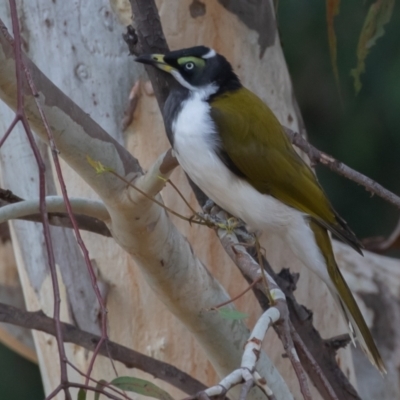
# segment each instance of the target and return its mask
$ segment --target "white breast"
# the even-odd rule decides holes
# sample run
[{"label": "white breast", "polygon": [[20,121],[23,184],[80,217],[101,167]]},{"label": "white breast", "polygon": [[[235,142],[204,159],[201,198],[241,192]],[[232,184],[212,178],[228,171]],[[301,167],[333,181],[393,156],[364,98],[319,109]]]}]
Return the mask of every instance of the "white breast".
[{"label": "white breast", "polygon": [[193,93],[191,98],[186,101],[179,115],[172,128],[174,133],[174,149],[181,166],[199,188],[214,202],[233,215],[241,219],[252,229],[266,233],[280,236],[289,246],[299,259],[321,277],[331,288],[331,283],[322,254],[316,245],[314,235],[311,230],[308,223],[304,218],[304,214],[282,203],[271,196],[260,193],[247,182],[233,174],[225,165],[216,153],[216,128],[209,114],[210,106],[200,95]]},{"label": "white breast", "polygon": [[172,128],[174,133],[174,146],[180,165],[197,185],[217,204],[235,216],[243,220],[254,229],[265,231],[276,230],[288,225],[293,218],[297,218],[301,213],[286,206],[270,196],[261,194],[249,184],[232,173],[219,158],[215,151],[217,137],[215,131],[215,126],[209,114],[210,106],[199,94],[193,93],[191,97],[185,102],[179,115]]}]

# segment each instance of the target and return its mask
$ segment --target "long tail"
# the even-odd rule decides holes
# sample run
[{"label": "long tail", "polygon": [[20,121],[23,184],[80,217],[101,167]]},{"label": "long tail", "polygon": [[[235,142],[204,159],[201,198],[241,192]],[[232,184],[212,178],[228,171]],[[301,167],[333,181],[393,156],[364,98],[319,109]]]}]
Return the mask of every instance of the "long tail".
[{"label": "long tail", "polygon": [[320,226],[316,223],[311,223],[317,244],[321,250],[327,263],[328,271],[332,284],[328,286],[342,313],[348,325],[352,339],[356,338],[373,365],[382,373],[386,373],[385,366],[368,327],[354,298],[336,263],[333,252],[331,242],[326,229]]}]

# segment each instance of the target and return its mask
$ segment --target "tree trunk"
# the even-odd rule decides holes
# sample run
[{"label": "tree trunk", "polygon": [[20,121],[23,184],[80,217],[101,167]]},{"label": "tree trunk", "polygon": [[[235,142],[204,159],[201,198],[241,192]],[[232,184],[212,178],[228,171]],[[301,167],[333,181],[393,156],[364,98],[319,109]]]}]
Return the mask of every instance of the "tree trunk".
[{"label": "tree trunk", "polygon": [[[156,101],[142,67],[133,63],[122,40],[123,26],[129,19],[130,9],[124,2],[88,1],[51,2],[40,0],[21,1],[19,11],[25,51],[49,79],[53,82],[120,143],[124,143],[145,170],[151,167],[158,156],[169,147]],[[172,50],[204,43],[225,55],[232,64],[245,86],[257,93],[273,110],[283,125],[297,131],[300,124],[291,84],[274,24],[274,13],[270,2],[261,2],[253,8],[245,2],[182,0],[166,0],[157,2],[166,37]],[[175,365],[209,385],[219,381],[216,372],[199,344],[184,325],[176,323],[176,319],[150,288],[135,262],[111,239],[84,233],[85,243],[98,268],[98,277],[105,289],[107,304],[110,338],[119,343]],[[99,310],[81,254],[73,240],[73,232],[55,227],[52,231],[54,246],[61,250],[57,258],[60,280],[63,284],[63,320],[73,322],[86,330],[99,333],[97,315]],[[29,310],[43,309],[48,315],[52,314],[52,292],[40,224],[19,221],[11,223],[14,249],[26,303]],[[315,325],[323,337],[330,337],[347,331],[324,284],[298,262],[276,237],[262,238],[269,262],[277,270],[284,267],[301,273],[295,297],[314,311]],[[172,216],[172,221],[189,241],[194,252],[232,296],[238,293],[247,285],[216,239],[214,232],[204,227],[192,225]],[[14,131],[1,151],[2,186],[25,198],[38,198],[38,180],[35,161],[22,131]],[[45,334],[34,332],[34,338],[46,391],[50,392],[60,381],[54,339]],[[295,398],[301,398],[296,378],[288,359],[282,357],[282,345],[273,333],[269,333],[263,347],[284,378]],[[87,184],[65,163],[63,171],[70,196],[97,197]],[[141,95],[131,126],[122,134],[123,110],[127,107],[130,89],[140,79]],[[250,293],[234,302],[240,310],[250,314],[247,324],[250,328],[262,311]],[[170,178],[194,207],[199,207],[181,169],[177,169]],[[165,204],[185,215],[190,213],[174,190],[167,185],[162,194]],[[84,350],[68,344],[67,355],[80,369],[86,370],[91,355]],[[114,375],[109,359],[98,357],[92,377],[110,380]],[[339,352],[340,365],[354,384],[355,380],[350,348]],[[13,117],[7,107],[0,105],[0,127],[3,132]],[[118,375],[145,376],[139,371],[132,371],[117,363]],[[10,26],[6,4],[0,4],[0,16]],[[54,191],[56,184],[48,167],[48,191]],[[346,265],[350,265],[359,255],[345,253]],[[166,388],[173,396],[181,397],[182,393]],[[80,377],[72,373],[73,378],[79,382]],[[218,372],[224,371],[220,365],[216,365]],[[320,398],[315,390],[312,398]],[[11,267],[1,263],[2,269]],[[242,13],[244,6],[249,13]]]}]

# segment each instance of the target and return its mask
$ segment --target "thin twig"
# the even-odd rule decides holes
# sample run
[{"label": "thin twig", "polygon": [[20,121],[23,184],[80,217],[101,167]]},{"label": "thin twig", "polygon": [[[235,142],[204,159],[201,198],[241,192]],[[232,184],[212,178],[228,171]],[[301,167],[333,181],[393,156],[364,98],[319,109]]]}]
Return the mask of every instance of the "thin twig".
[{"label": "thin twig", "polygon": [[2,146],[7,139],[10,134],[13,130],[16,125],[20,120],[21,119],[19,115],[15,115],[15,116],[12,122],[5,133],[0,141],[0,147],[2,147]]},{"label": "thin twig", "polygon": [[240,293],[234,297],[228,300],[227,301],[214,306],[208,310],[212,311],[216,310],[237,300],[243,296],[243,295],[249,291],[258,283],[262,280],[261,276],[260,278],[254,281],[244,290]]},{"label": "thin twig", "polygon": [[290,324],[291,335],[296,348],[298,352],[302,352],[308,360],[315,373],[319,376],[322,383],[326,391],[329,395],[332,400],[339,400],[330,384],[325,375],[304,343],[300,336],[291,323]]},{"label": "thin twig", "polygon": [[318,163],[326,166],[335,172],[363,186],[371,193],[375,194],[399,208],[400,208],[400,197],[390,191],[372,179],[351,168],[342,162],[327,154],[319,150],[312,145],[299,133],[293,131],[288,128],[285,128],[285,132],[289,137],[292,143],[307,154],[313,164]]},{"label": "thin twig", "polygon": [[[81,236],[77,222],[73,213],[71,205],[69,201],[66,185],[62,173],[61,167],[58,156],[59,152],[54,140],[54,136],[38,98],[38,93],[30,72],[26,65],[24,65],[21,57],[21,66],[23,67],[27,81],[33,96],[45,129],[58,179],[68,215],[73,227],[77,242],[82,251],[89,275],[94,293],[95,293],[100,308],[101,318],[101,340],[99,343],[98,347],[105,341],[108,339],[107,326],[107,312],[106,305],[97,282],[97,278],[89,254],[88,250]],[[98,352],[97,347],[94,351],[88,367],[87,375],[90,377]],[[85,383],[88,384],[88,377]],[[110,359],[111,363],[113,364],[111,357]],[[113,366],[114,370],[116,371],[114,364]]]},{"label": "thin twig", "polygon": [[191,205],[186,199],[176,185],[169,179],[168,178],[167,183],[169,183],[177,193],[194,215],[196,215],[198,214]]},{"label": "thin twig", "polygon": [[112,170],[107,171],[112,174],[118,178],[122,181],[128,186],[134,189],[142,195],[156,204],[163,208],[167,211],[181,219],[186,221],[190,223],[195,223],[201,225],[210,226],[210,222],[206,220],[199,214],[196,215],[200,218],[204,220],[203,221],[199,221],[195,220],[191,217],[186,217],[173,210],[161,202],[155,199],[154,197],[150,196],[145,192],[134,185],[129,181],[114,171]]},{"label": "thin twig", "polygon": [[[99,381],[89,376],[89,377],[83,372],[77,368],[74,364],[69,361],[68,360],[68,365],[77,372],[77,373],[86,378],[88,377],[88,379],[92,382],[96,383],[96,385],[99,385],[100,383]],[[108,389],[113,391],[125,398],[127,400],[133,400],[132,398],[127,395],[123,392],[109,384],[104,383],[103,387],[107,387]]]},{"label": "thin twig", "polygon": [[276,330],[278,333],[281,340],[286,353],[290,361],[298,379],[301,392],[305,400],[312,400],[311,393],[308,384],[308,378],[299,358],[293,342],[292,333],[290,326],[289,313],[286,304],[285,304],[282,311],[282,314],[286,314],[288,315],[283,315],[281,323],[276,325]]},{"label": "thin twig", "polygon": [[362,242],[366,249],[370,251],[378,253],[382,253],[388,250],[392,249],[396,249],[400,247],[400,219],[396,225],[391,234],[387,237],[371,237],[363,239]]},{"label": "thin twig", "polygon": [[[264,285],[265,285],[266,293],[267,296],[271,305],[275,304],[274,303],[274,300],[272,299],[269,287],[269,284],[264,270],[265,269],[260,267],[261,275]],[[258,238],[256,237],[255,243],[255,247],[257,252],[258,261],[260,266],[262,265],[262,261],[261,248]]]},{"label": "thin twig", "polygon": [[[23,88],[22,73],[24,69],[22,58],[21,45],[21,40],[17,10],[15,0],[9,0],[11,15],[14,38],[14,50],[16,66],[17,94],[17,105],[16,118],[11,125],[15,126],[14,121],[17,119],[21,121],[25,130],[37,163],[39,171],[40,212],[43,220],[43,228],[53,289],[54,301],[54,307],[53,309],[56,332],[56,336],[59,354],[61,375],[60,378],[60,384],[65,394],[66,400],[72,400],[68,387],[69,382],[66,361],[66,355],[63,340],[60,317],[60,306],[61,300],[55,264],[55,260],[46,208],[46,204],[44,199],[46,190],[45,183],[45,165],[29,125],[24,109]],[[11,130],[6,132],[7,136],[10,134]],[[3,144],[7,137],[4,137]],[[53,398],[48,396],[47,399]]]}]

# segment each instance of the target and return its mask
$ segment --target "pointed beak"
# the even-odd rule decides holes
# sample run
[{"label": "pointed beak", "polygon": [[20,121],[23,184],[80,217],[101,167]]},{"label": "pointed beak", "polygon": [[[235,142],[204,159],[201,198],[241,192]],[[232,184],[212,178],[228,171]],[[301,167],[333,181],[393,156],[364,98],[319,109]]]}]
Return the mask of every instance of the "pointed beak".
[{"label": "pointed beak", "polygon": [[162,54],[145,54],[136,58],[135,61],[140,63],[145,64],[151,65],[169,73],[173,70],[175,70],[175,69],[164,61],[164,55]]}]

